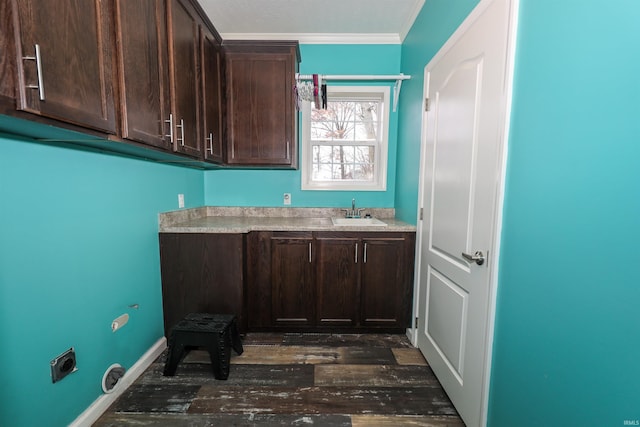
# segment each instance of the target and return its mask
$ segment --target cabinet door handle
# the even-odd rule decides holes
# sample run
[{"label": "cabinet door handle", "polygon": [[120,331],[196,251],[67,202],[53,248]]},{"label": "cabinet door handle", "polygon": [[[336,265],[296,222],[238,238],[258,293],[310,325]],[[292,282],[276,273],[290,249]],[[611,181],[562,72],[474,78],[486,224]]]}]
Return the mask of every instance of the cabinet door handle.
[{"label": "cabinet door handle", "polygon": [[36,67],[38,83],[37,85],[27,85],[27,88],[34,89],[38,89],[39,94],[39,98],[42,102],[45,100],[42,65],[40,48],[39,44],[35,44],[35,56],[24,56],[22,60],[34,60],[36,63]]},{"label": "cabinet door handle", "polygon": [[309,259],[309,263],[313,262],[312,261],[312,244],[313,243],[309,242],[308,247]]},{"label": "cabinet door handle", "polygon": [[174,144],[174,138],[173,119],[173,115],[174,114],[170,113],[169,118],[169,120],[164,120],[166,121],[164,122],[169,124],[169,134],[167,135],[165,135],[165,137],[169,137],[170,141],[170,143]]},{"label": "cabinet door handle", "polygon": [[357,265],[358,255],[358,243],[356,243],[355,246],[355,255],[354,260],[355,258],[355,262]]},{"label": "cabinet door handle", "polygon": [[286,148],[286,158],[289,159],[290,157],[290,141],[287,141]]},{"label": "cabinet door handle", "polygon": [[215,154],[213,152],[213,134],[211,133],[210,132],[209,137],[205,138],[207,139],[205,140],[209,142],[208,150],[211,155]]},{"label": "cabinet door handle", "polygon": [[179,138],[180,142],[180,144],[183,148],[185,146],[184,135],[184,121],[182,118],[180,121],[180,125],[176,125],[176,127],[180,127],[181,131],[181,138]]},{"label": "cabinet door handle", "polygon": [[365,241],[363,251],[364,251],[363,258],[363,262],[366,263],[367,263],[367,244]]}]

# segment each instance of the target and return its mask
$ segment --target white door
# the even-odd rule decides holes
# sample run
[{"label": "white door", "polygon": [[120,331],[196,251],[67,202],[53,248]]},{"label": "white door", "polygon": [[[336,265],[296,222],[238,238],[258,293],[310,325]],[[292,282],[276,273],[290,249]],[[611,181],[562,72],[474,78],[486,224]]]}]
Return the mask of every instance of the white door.
[{"label": "white door", "polygon": [[[423,218],[419,225],[419,270],[417,306],[418,320],[417,343],[467,426],[480,426],[486,422],[486,397],[493,314],[492,290],[494,286],[504,166],[503,162],[511,70],[507,56],[513,0],[482,0],[476,8],[425,69],[425,96],[428,100],[428,109],[423,118],[423,151],[419,208],[423,208]],[[471,257],[482,258],[476,262],[466,257]]]}]

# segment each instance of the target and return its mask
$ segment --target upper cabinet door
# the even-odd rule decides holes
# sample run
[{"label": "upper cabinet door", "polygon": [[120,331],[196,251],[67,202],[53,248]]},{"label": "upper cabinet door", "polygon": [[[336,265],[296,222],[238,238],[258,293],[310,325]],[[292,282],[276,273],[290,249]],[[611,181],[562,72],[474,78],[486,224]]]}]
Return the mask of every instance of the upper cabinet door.
[{"label": "upper cabinet door", "polygon": [[169,87],[166,38],[166,15],[165,2],[161,0],[154,1],[150,0],[141,1],[115,0],[116,11],[115,16],[116,41],[119,81],[122,137],[168,150],[171,145],[169,135]]},{"label": "upper cabinet door", "polygon": [[299,60],[297,43],[277,42],[234,42],[224,42],[225,51],[228,126],[227,139],[227,163],[231,165],[297,167],[297,115],[292,94],[292,89]]},{"label": "upper cabinet door", "polygon": [[111,60],[112,42],[111,2],[104,0],[12,0],[14,16],[17,25],[16,38],[16,56],[18,87],[17,109],[26,111],[77,125],[111,133],[116,133],[115,108],[113,94],[113,76]]},{"label": "upper cabinet door", "polygon": [[223,120],[222,97],[222,74],[221,70],[222,62],[222,54],[220,44],[213,34],[205,28],[201,26],[201,57],[203,109],[202,111],[203,123],[203,131],[205,159],[218,163],[223,163]]},{"label": "upper cabinet door", "polygon": [[197,19],[198,15],[190,2],[186,0],[170,0],[168,4],[169,53],[170,61],[171,95],[171,133],[176,151],[198,158],[202,158],[199,113],[200,98],[198,64],[199,42],[199,27]]}]

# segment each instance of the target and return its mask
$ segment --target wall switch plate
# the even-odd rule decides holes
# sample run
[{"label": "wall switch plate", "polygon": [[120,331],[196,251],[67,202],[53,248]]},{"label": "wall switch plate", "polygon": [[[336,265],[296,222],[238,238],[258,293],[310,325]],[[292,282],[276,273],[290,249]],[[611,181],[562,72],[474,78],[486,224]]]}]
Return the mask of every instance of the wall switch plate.
[{"label": "wall switch plate", "polygon": [[180,208],[184,208],[185,206],[184,194],[178,194],[178,207]]},{"label": "wall switch plate", "polygon": [[284,205],[291,205],[291,193],[284,193],[283,200]]}]

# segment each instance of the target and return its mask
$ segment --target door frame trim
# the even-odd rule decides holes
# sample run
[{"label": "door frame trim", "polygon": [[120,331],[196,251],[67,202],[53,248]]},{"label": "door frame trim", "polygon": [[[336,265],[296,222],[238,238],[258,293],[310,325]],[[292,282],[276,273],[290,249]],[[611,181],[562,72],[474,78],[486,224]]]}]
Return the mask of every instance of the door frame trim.
[{"label": "door frame trim", "polygon": [[[498,180],[496,184],[496,198],[494,208],[494,232],[492,245],[494,249],[490,261],[489,295],[485,357],[481,405],[481,424],[487,426],[494,335],[500,258],[502,228],[508,153],[509,138],[515,65],[515,58],[520,0],[507,0],[509,9],[504,96],[502,100],[501,113],[502,117],[498,165],[499,163]],[[431,59],[424,68],[425,79],[423,85],[420,159],[415,260],[414,283],[414,298],[412,320],[412,327],[406,331],[413,345],[417,347],[418,330],[415,321],[418,311],[418,305],[421,297],[420,292],[421,262],[423,242],[422,236],[424,219],[420,219],[420,212],[425,206],[423,197],[424,191],[426,156],[426,118],[425,104],[429,88],[429,82],[427,78],[427,70],[433,62],[440,60],[459,40],[495,0],[481,0],[478,4]]]}]

